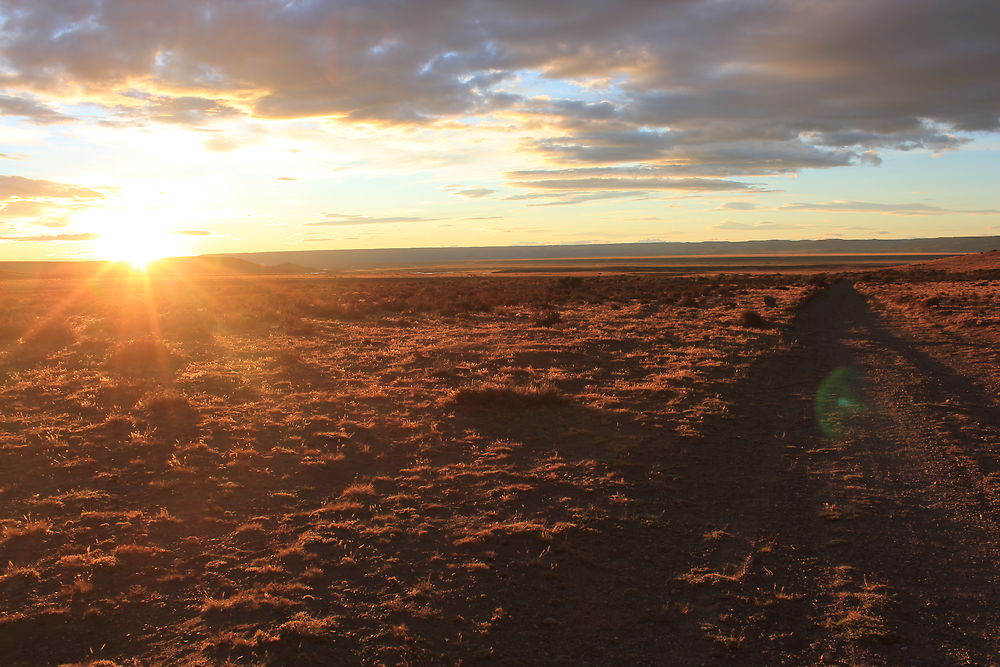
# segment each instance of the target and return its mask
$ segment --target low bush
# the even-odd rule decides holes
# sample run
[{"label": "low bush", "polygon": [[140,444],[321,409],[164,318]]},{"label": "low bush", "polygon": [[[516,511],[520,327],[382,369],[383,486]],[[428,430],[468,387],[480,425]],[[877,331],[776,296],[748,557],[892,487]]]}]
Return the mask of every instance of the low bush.
[{"label": "low bush", "polygon": [[526,407],[559,405],[565,402],[565,398],[553,384],[547,382],[523,385],[499,382],[485,382],[476,385],[455,390],[450,398],[453,403],[461,406],[486,408],[491,407]]},{"label": "low bush", "polygon": [[765,329],[773,326],[757,312],[752,310],[746,310],[741,315],[739,321],[740,326],[747,328]]}]

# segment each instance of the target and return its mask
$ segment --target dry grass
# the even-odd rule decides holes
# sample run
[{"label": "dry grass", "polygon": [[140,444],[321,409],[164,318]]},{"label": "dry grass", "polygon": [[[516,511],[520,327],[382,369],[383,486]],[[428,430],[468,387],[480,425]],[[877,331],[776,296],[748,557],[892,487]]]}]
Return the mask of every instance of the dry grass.
[{"label": "dry grass", "polygon": [[[150,286],[122,282],[16,281],[3,284],[3,418],[0,422],[0,497],[6,518],[0,529],[0,596],[11,636],[28,638],[0,645],[12,663],[68,663],[106,659],[116,662],[294,664],[306,649],[317,664],[452,662],[478,656],[503,630],[511,612],[496,612],[510,579],[552,576],[562,559],[587,557],[590,540],[650,521],[634,498],[629,457],[654,436],[658,447],[698,433],[707,419],[729,409],[723,390],[777,343],[808,286],[793,279],[766,277],[677,278],[617,276],[588,278],[360,279],[161,279]],[[747,328],[734,320],[743,309],[758,309],[773,328]],[[15,322],[54,322],[30,333]],[[30,340],[38,352],[20,354]]]}]

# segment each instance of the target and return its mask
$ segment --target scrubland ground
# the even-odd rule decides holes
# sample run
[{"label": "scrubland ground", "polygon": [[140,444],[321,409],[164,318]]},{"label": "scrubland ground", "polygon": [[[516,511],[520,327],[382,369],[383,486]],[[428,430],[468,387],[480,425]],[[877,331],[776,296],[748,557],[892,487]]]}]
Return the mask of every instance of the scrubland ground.
[{"label": "scrubland ground", "polygon": [[1000,281],[918,281],[874,275],[856,285],[780,276],[369,279],[185,278],[8,281],[1,284],[0,519],[0,652],[6,664],[866,664],[988,664],[998,652],[997,509],[1000,436],[996,404]]}]

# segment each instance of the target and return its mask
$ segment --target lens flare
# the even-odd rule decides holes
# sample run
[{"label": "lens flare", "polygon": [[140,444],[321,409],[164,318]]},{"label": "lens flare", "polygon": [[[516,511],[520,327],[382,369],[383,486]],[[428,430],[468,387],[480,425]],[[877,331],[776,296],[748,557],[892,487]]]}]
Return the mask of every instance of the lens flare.
[{"label": "lens flare", "polygon": [[856,367],[843,366],[835,369],[822,381],[815,399],[814,410],[817,424],[825,436],[836,439],[846,436],[858,419],[869,412],[869,404],[865,396],[863,375]]}]

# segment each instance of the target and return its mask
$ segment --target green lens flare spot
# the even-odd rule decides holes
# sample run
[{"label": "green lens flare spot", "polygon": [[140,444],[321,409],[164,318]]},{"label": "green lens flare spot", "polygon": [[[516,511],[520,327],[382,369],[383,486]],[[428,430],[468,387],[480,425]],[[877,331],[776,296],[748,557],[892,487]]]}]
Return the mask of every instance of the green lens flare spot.
[{"label": "green lens flare spot", "polygon": [[825,436],[832,438],[842,438],[849,432],[851,422],[869,412],[869,406],[864,394],[864,377],[856,367],[844,366],[835,369],[823,380],[817,392],[814,405],[814,410],[817,424]]}]

